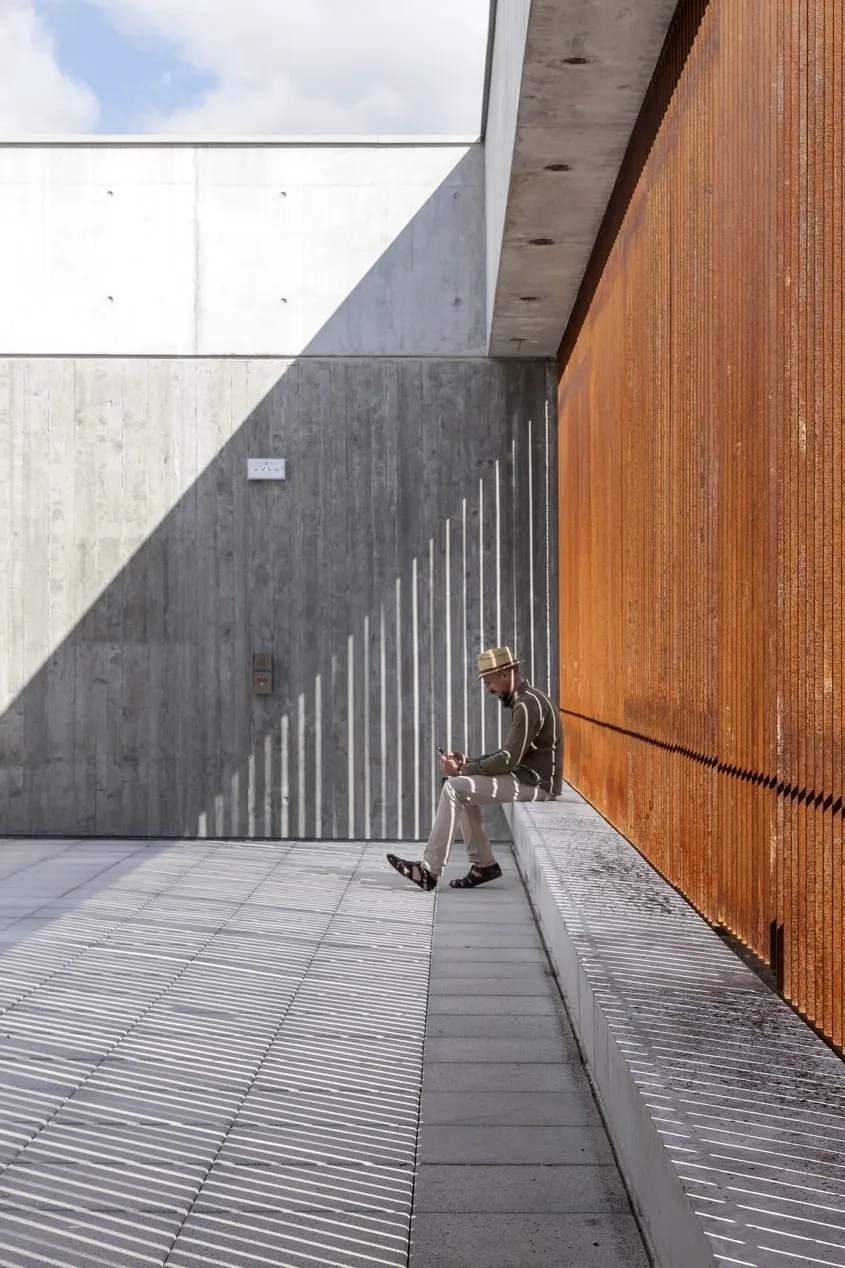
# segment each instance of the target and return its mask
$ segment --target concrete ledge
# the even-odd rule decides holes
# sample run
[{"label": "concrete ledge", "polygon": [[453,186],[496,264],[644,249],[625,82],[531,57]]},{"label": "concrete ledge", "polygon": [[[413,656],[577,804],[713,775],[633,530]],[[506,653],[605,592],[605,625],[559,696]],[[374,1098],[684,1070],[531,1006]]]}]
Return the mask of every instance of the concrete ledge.
[{"label": "concrete ledge", "polygon": [[514,843],[580,1044],[640,1218],[660,1268],[694,1268],[723,1264],[763,1268],[796,1265],[845,1265],[845,1064],[724,944],[715,932],[583,798],[567,787],[558,802],[510,807]]}]

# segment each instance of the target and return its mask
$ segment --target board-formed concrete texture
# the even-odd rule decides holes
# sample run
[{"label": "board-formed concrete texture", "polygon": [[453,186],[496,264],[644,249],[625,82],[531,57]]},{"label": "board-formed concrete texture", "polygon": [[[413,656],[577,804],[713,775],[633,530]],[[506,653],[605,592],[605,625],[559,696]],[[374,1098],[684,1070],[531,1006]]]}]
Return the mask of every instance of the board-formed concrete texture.
[{"label": "board-formed concrete texture", "polygon": [[515,846],[599,1101],[660,1268],[711,1268],[713,1264],[760,1268],[845,1265],[845,1065],[598,813],[574,791],[566,788],[560,802],[511,809]]},{"label": "board-formed concrete texture", "polygon": [[[0,537],[9,545],[0,575],[0,834],[417,838],[437,790],[436,745],[482,748],[501,722],[469,677],[479,645],[515,641],[540,685],[553,688],[556,421],[549,363],[503,363],[486,357],[483,148],[463,141],[206,142],[80,139],[0,144]],[[286,481],[249,484],[249,458],[284,458]],[[252,656],[274,657],[273,695],[252,692]]]},{"label": "board-formed concrete texture", "polygon": [[214,356],[384,355],[453,356],[481,355],[486,350],[483,146],[462,141],[258,143],[222,144],[142,139],[75,139],[66,142],[0,142],[0,351],[7,355]]},{"label": "board-formed concrete texture", "polygon": [[[642,1246],[596,1109],[508,847],[498,846],[507,875],[486,895],[414,890],[386,865],[383,848],[361,842],[260,844],[91,840],[0,842],[0,1265],[4,1268],[260,1268],[264,1265],[408,1268],[412,1205],[417,1209],[413,1266],[557,1268],[562,1248],[578,1249],[580,1268],[645,1268]],[[483,1173],[494,1171],[496,1214],[486,1212]],[[424,1039],[427,1083],[419,1133]],[[467,866],[456,854],[451,874]]]},{"label": "board-formed concrete texture", "polygon": [[487,139],[488,294],[489,350],[493,356],[555,356],[678,0],[533,0],[499,4],[493,57]]},{"label": "board-formed concrete texture", "polygon": [[[420,837],[439,790],[437,745],[482,751],[500,734],[501,711],[474,679],[478,648],[514,641],[534,682],[547,690],[556,647],[553,377],[546,362],[501,363],[481,358],[353,358],[308,356],[296,359],[0,358],[0,542],[6,543],[0,590],[0,834],[137,836]],[[285,482],[249,483],[249,457],[285,457]],[[274,656],[273,695],[252,693],[252,654]]]}]

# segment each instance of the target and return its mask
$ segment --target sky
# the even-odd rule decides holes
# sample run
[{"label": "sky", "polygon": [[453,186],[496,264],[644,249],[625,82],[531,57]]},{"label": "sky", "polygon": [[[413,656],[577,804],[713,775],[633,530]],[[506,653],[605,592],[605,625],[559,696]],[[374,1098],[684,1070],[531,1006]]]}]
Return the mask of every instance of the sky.
[{"label": "sky", "polygon": [[276,135],[422,134],[475,135],[479,132],[490,0],[0,0],[0,137],[79,134]]}]

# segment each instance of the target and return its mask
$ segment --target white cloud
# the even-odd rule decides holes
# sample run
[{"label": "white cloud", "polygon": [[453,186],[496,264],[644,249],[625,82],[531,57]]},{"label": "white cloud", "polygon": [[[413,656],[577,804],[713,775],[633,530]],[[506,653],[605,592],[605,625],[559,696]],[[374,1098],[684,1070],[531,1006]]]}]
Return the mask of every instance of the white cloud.
[{"label": "white cloud", "polygon": [[57,64],[48,31],[36,12],[32,0],[0,0],[0,136],[14,136],[95,131],[99,111],[96,97],[86,86],[77,84],[64,75]]},{"label": "white cloud", "polygon": [[489,0],[86,0],[103,10],[114,24],[129,35],[151,33],[169,40],[189,64],[213,75],[216,87],[196,104],[165,117],[149,117],[149,131],[228,134],[473,133],[479,126]]}]

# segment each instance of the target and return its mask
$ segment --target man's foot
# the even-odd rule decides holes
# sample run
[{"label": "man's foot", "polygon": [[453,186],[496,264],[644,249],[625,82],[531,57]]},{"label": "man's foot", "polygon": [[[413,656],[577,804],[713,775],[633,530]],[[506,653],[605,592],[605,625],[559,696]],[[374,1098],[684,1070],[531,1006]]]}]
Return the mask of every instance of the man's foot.
[{"label": "man's foot", "polygon": [[473,866],[468,874],[462,878],[450,881],[450,886],[458,889],[474,887],[502,877],[502,873],[500,865],[495,862],[489,866],[483,867]]},{"label": "man's foot", "polygon": [[387,859],[390,865],[404,877],[425,891],[435,890],[437,883],[437,878],[425,868],[421,862],[404,860],[392,854],[388,854]]}]

